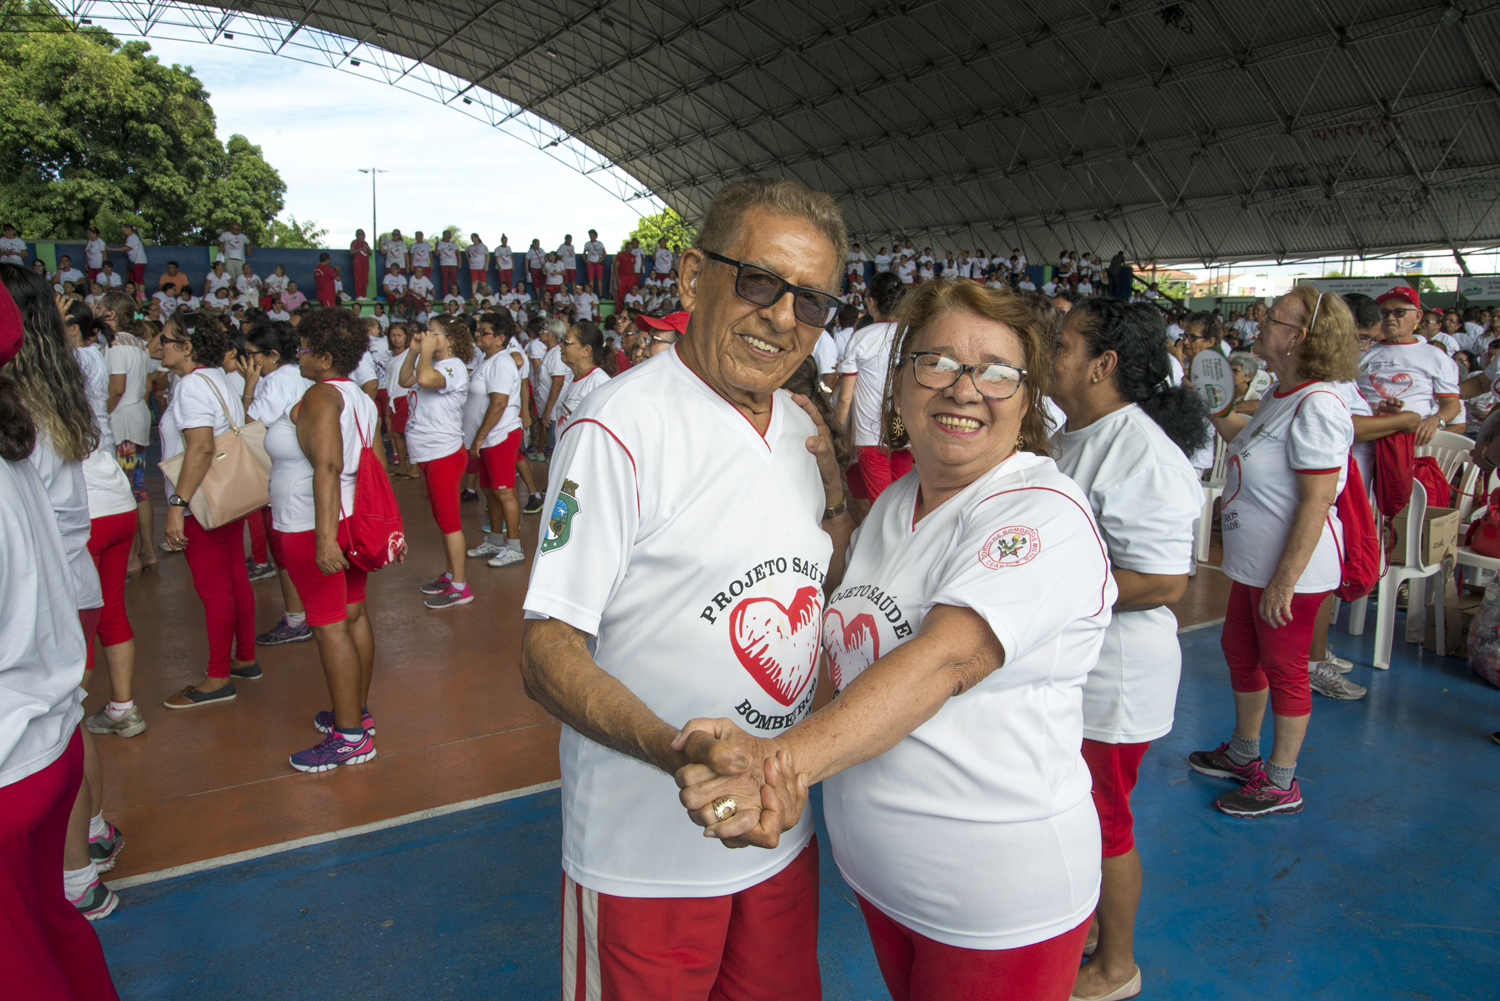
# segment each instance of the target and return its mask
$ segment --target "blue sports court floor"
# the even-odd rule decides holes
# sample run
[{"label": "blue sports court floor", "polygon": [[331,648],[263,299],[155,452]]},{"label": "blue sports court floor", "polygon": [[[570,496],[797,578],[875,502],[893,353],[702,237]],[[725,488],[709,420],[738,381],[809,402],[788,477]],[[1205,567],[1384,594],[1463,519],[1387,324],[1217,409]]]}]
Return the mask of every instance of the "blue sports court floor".
[{"label": "blue sports court floor", "polygon": [[[1500,727],[1500,693],[1474,676],[1460,659],[1440,659],[1399,643],[1389,673],[1356,665],[1352,678],[1372,688],[1365,701],[1349,703],[1315,697],[1314,718],[1298,770],[1308,808],[1298,815],[1247,822],[1222,816],[1209,805],[1228,785],[1189,772],[1185,754],[1227,738],[1232,722],[1231,699],[1215,626],[1183,633],[1184,671],[1175,730],[1148,753],[1133,802],[1147,879],[1137,930],[1137,958],[1145,972],[1145,999],[1475,999],[1500,997],[1500,749],[1487,736]],[[127,889],[117,914],[96,925],[125,1001],[353,997],[375,999],[555,999],[559,996],[558,947],[559,821],[557,792],[543,791],[472,809]],[[825,996],[832,1001],[887,998],[851,894],[824,850],[821,949]],[[1368,664],[1373,625],[1364,637],[1332,636],[1339,652]]]}]

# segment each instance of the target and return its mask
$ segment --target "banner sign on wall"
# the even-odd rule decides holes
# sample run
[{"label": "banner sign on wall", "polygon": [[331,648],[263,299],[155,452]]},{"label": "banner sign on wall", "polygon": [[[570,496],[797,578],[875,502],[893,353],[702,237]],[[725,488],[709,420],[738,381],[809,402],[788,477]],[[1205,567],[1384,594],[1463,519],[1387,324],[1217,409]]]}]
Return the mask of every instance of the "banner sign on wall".
[{"label": "banner sign on wall", "polygon": [[1459,277],[1457,290],[1465,299],[1476,300],[1493,300],[1500,299],[1500,276],[1493,275]]},{"label": "banner sign on wall", "polygon": [[1359,293],[1375,298],[1397,286],[1415,287],[1413,283],[1402,278],[1389,276],[1377,278],[1324,278],[1298,279],[1298,285],[1308,285],[1316,288],[1321,292],[1342,294]]}]

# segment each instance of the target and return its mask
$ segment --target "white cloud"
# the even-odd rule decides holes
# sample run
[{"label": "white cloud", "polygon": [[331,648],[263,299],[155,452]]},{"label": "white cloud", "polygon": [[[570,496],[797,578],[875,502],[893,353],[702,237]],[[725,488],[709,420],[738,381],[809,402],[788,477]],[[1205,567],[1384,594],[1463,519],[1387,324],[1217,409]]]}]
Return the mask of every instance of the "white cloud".
[{"label": "white cloud", "polygon": [[513,247],[525,248],[535,236],[550,250],[570,232],[579,246],[593,227],[612,251],[637,222],[638,212],[592,182],[537,149],[464,114],[414,94],[339,71],[264,54],[153,37],[150,48],[163,62],[190,65],[210,93],[221,141],[238,132],[257,145],[288,186],[281,218],[313,219],[330,231],[325,240],[332,246],[346,246],[356,227],[371,228],[371,180],[357,168],[375,166],[390,172],[378,176],[379,220],[382,231],[398,225],[407,236],[421,228],[432,238],[450,223],[478,233],[493,247],[504,231]]}]

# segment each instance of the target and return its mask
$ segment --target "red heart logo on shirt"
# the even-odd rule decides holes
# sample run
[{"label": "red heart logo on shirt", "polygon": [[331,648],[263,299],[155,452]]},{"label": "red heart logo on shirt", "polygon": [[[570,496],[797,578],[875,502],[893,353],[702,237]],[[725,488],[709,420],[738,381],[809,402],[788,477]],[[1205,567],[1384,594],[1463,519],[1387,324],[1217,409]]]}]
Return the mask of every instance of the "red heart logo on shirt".
[{"label": "red heart logo on shirt", "polygon": [[824,643],[828,654],[830,675],[835,690],[840,690],[877,660],[880,656],[878,627],[871,613],[861,613],[846,623],[838,609],[830,609],[824,619]]},{"label": "red heart logo on shirt", "polygon": [[818,587],[799,588],[789,608],[772,598],[746,598],[733,609],[729,622],[731,644],[740,662],[766,693],[785,706],[792,706],[814,677],[818,651],[818,626],[821,609],[821,596]]},{"label": "red heart logo on shirt", "polygon": [[1396,399],[1402,397],[1406,391],[1412,387],[1412,377],[1410,373],[1404,372],[1399,372],[1388,375],[1381,373],[1370,373],[1370,382],[1383,399]]}]

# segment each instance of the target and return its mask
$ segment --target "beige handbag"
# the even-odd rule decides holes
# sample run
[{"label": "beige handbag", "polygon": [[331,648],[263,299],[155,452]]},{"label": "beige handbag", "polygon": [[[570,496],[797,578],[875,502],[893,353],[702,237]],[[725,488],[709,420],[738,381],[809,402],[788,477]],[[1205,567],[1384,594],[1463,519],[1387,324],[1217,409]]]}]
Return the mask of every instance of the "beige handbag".
[{"label": "beige handbag", "polygon": [[[269,504],[268,486],[271,462],[264,446],[265,426],[255,419],[236,428],[225,400],[212,379],[205,376],[230,425],[231,431],[215,436],[211,461],[198,488],[189,500],[188,510],[203,528],[212,530],[232,522]],[[186,451],[158,463],[162,471],[174,484],[179,480]]]}]

